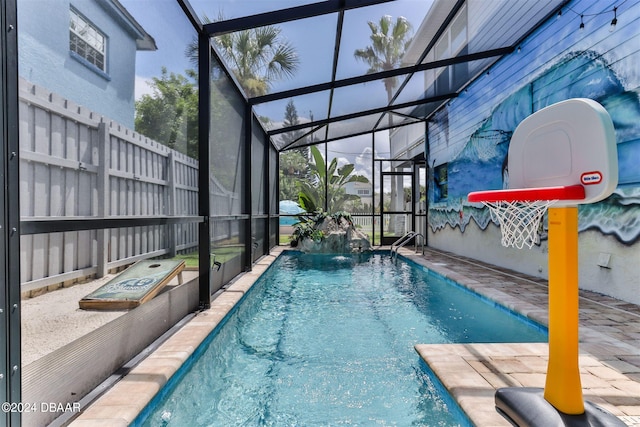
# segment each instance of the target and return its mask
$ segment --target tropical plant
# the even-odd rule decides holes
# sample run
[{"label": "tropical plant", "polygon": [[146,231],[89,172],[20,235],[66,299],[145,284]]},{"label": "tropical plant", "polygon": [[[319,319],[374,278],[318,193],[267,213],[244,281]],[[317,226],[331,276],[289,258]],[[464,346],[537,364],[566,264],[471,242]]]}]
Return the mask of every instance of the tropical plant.
[{"label": "tropical plant", "polygon": [[344,221],[348,227],[355,227],[351,216],[348,212],[340,211],[334,213],[330,215],[325,212],[319,210],[311,213],[304,213],[297,215],[299,222],[293,225],[294,230],[290,238],[292,246],[297,246],[298,242],[304,239],[310,239],[316,242],[319,242],[323,240],[325,236],[324,232],[320,228],[327,219],[338,225],[342,225]]},{"label": "tropical plant", "polygon": [[310,239],[316,242],[322,241],[324,237],[324,232],[318,228],[324,221],[327,216],[325,212],[319,211],[312,213],[306,213],[298,215],[299,222],[293,225],[293,232],[290,238],[291,242],[291,246],[295,247],[301,240]]},{"label": "tropical plant", "polygon": [[[369,20],[368,24],[372,34],[370,35],[371,45],[365,48],[355,50],[354,54],[355,58],[364,62],[369,66],[368,73],[372,73],[390,70],[397,68],[401,65],[402,58],[408,46],[412,39],[412,25],[403,17],[398,17],[393,23],[393,18],[388,15],[383,15],[377,23]],[[383,82],[390,102],[393,96],[393,91],[398,84],[397,76],[385,78]]]},{"label": "tropical plant", "polygon": [[304,239],[310,239],[314,241],[321,241],[323,236],[323,231],[319,230],[314,227],[314,223],[310,222],[301,222],[294,224],[294,230],[290,238],[292,246],[296,246],[298,242]]},{"label": "tropical plant", "polygon": [[329,216],[332,220],[339,224],[343,221],[348,222],[346,223],[350,226],[354,226],[353,220],[351,214],[347,212],[343,211],[338,211]]},{"label": "tropical plant", "polygon": [[[324,158],[316,146],[311,146],[310,151],[314,161],[310,165],[311,180],[302,180],[298,181],[299,194],[297,199],[300,206],[308,212],[313,212],[322,211],[326,209],[330,212],[340,210],[347,201],[358,199],[358,195],[347,194],[344,187],[347,183],[354,182],[369,182],[367,178],[363,176],[353,174],[354,168],[354,164],[348,164],[339,168],[337,164],[337,158],[334,158],[327,168]],[[327,203],[325,208],[325,199]]]}]

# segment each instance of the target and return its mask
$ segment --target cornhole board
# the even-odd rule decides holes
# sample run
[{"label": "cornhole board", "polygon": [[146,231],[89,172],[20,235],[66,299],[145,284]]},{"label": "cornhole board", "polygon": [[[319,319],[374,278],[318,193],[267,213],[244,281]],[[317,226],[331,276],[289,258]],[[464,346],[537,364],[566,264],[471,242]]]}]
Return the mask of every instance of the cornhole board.
[{"label": "cornhole board", "polygon": [[143,260],[137,262],[102,286],[79,301],[80,309],[109,310],[121,310],[134,308],[148,301],[158,294],[162,288],[178,275],[179,284],[182,284],[182,274],[185,264],[183,260]]}]

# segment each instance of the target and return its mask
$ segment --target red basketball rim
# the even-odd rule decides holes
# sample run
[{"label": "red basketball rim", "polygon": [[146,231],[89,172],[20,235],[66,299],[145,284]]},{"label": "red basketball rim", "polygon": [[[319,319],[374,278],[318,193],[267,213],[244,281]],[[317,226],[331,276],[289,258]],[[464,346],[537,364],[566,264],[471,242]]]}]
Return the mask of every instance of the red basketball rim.
[{"label": "red basketball rim", "polygon": [[580,200],[585,199],[585,191],[583,185],[574,185],[570,186],[562,186],[531,188],[509,189],[479,191],[468,193],[468,202],[491,202],[506,201],[510,202],[523,201],[548,200]]}]

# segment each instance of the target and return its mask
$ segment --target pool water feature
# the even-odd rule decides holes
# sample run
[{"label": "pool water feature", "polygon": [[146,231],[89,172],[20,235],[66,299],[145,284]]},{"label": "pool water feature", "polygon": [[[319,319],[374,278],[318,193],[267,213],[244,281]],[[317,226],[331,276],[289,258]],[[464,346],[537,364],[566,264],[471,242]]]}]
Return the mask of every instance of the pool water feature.
[{"label": "pool water feature", "polygon": [[332,426],[336,425],[463,426],[472,425],[414,350],[414,344],[489,342],[547,342],[545,330],[503,310],[496,309],[493,304],[437,275],[401,258],[396,266],[387,253],[364,254],[348,257],[285,252],[256,283],[234,310],[133,423],[148,426],[177,425],[208,426]]}]

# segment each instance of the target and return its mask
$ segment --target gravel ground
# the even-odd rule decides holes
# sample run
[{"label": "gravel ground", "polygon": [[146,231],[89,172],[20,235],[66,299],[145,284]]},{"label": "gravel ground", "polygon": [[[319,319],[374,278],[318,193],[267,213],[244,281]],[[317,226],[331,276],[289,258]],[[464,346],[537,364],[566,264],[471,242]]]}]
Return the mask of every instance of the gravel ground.
[{"label": "gravel ground", "polygon": [[[78,301],[112,279],[116,275],[110,274],[100,279],[56,290],[33,298],[23,299],[21,307],[22,325],[22,365],[25,366],[53,351],[92,331],[126,313],[126,311],[106,311],[84,310],[79,308]],[[183,279],[186,283],[198,274],[194,271],[183,271]],[[174,278],[168,286],[178,285],[178,279]]]}]

